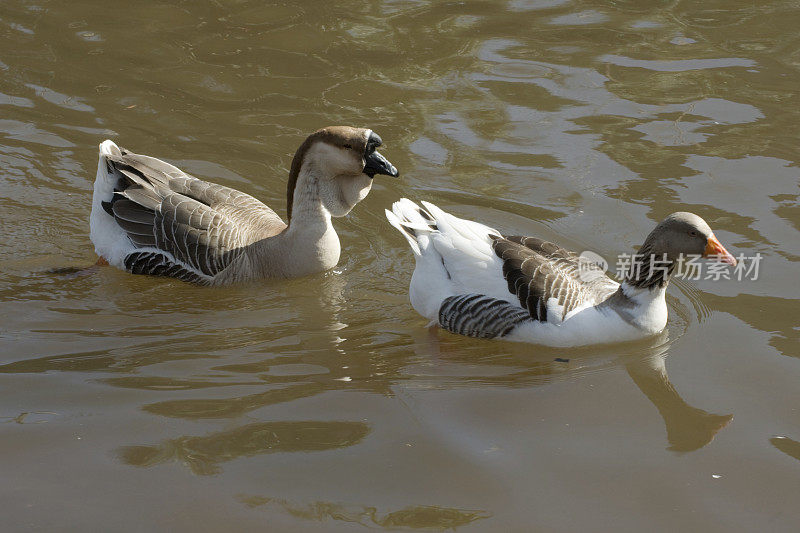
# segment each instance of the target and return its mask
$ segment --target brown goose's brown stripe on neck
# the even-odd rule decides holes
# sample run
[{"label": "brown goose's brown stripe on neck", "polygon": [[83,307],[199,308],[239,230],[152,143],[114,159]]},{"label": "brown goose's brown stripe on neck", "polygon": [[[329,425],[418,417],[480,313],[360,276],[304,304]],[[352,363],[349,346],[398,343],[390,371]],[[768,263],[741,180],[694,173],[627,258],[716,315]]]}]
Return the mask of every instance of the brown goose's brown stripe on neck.
[{"label": "brown goose's brown stripe on neck", "polygon": [[322,130],[313,134],[306,139],[297,150],[291,163],[290,172],[287,184],[287,224],[291,224],[291,219],[294,194],[299,173],[306,153]]}]

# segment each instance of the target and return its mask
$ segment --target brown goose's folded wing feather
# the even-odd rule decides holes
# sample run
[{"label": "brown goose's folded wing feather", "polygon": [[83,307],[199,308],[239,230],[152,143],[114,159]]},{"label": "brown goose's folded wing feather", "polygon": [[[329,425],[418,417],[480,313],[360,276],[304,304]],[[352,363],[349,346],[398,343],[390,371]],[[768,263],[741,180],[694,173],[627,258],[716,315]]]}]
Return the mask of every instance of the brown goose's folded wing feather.
[{"label": "brown goose's folded wing feather", "polygon": [[154,158],[123,151],[121,156],[107,156],[110,171],[117,179],[114,198],[104,206],[136,246],[146,249],[132,253],[125,259],[126,268],[134,273],[165,275],[197,282],[208,282],[239,259],[248,245],[281,232],[286,226],[272,209],[249,195],[233,189],[194,178],[169,164]]},{"label": "brown goose's folded wing feather", "polygon": [[[528,310],[532,319],[544,322],[548,320],[548,302],[555,298],[559,317],[551,317],[561,320],[571,311],[579,307],[600,303],[617,290],[618,285],[597,268],[580,261],[578,254],[560,247],[554,243],[533,237],[510,236],[506,237],[494,238],[493,248],[495,252],[503,261],[503,274],[508,284],[509,291],[517,296],[522,307]],[[590,281],[583,281],[588,278],[580,275],[582,268],[584,273],[589,269],[598,271]]]}]

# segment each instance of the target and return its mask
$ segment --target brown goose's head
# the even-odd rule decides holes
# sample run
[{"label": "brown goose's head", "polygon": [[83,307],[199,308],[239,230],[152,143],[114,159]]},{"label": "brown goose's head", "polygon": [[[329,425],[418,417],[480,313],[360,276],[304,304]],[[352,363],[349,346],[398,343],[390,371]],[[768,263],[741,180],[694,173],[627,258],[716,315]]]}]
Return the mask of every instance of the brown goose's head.
[{"label": "brown goose's head", "polygon": [[298,178],[302,175],[316,182],[319,197],[332,216],[344,216],[360,201],[366,197],[372,185],[372,181],[375,175],[399,176],[398,170],[375,149],[383,143],[380,137],[370,129],[342,126],[330,126],[317,131],[310,135],[298,149],[292,162],[287,191],[287,212],[290,220],[297,186],[309,186],[310,184],[298,184]]},{"label": "brown goose's head", "polygon": [[708,224],[699,216],[689,212],[676,212],[665,218],[648,236],[639,252],[641,254],[652,254],[659,258],[666,254],[667,260],[676,261],[682,256],[693,255],[715,258],[722,262],[732,265],[736,265],[736,260],[722,245],[717,239]]}]

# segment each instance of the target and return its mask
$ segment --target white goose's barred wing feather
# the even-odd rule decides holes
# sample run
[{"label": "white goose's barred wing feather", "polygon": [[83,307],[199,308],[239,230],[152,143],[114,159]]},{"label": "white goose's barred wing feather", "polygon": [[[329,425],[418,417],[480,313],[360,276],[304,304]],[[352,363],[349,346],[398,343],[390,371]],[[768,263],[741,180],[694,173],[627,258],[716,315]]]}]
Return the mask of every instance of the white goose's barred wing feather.
[{"label": "white goose's barred wing feather", "polygon": [[[460,294],[445,298],[439,310],[438,322],[443,328],[451,332],[472,337],[487,338],[503,337],[509,334],[518,326],[532,320],[540,322],[561,323],[570,312],[602,302],[618,290],[618,284],[609,278],[597,267],[586,264],[581,265],[579,256],[550,242],[532,237],[502,237],[490,236],[493,240],[493,249],[503,263],[502,273],[508,285],[509,292],[517,297],[519,305],[504,300],[481,294]],[[590,281],[584,281],[579,275],[580,269],[597,271]]]},{"label": "white goose's barred wing feather", "polygon": [[479,294],[472,293],[450,296],[444,300],[439,310],[438,322],[442,328],[453,333],[480,338],[492,338],[505,336],[518,325],[531,319],[527,311],[506,301]]},{"label": "white goose's barred wing feather", "polygon": [[208,283],[243,256],[248,245],[258,240],[279,233],[285,226],[275,212],[251,196],[233,189],[199,180],[160,160],[122,150],[120,155],[106,155],[109,177],[116,180],[113,199],[101,205],[125,232],[137,249],[124,258],[125,269],[133,273],[168,276],[198,283]]},{"label": "white goose's barred wing feather", "polygon": [[[595,305],[606,299],[617,290],[618,284],[609,278],[598,268],[587,263],[581,264],[578,254],[560,247],[554,243],[533,237],[512,236],[503,238],[494,238],[493,248],[495,252],[503,261],[503,275],[508,284],[508,290],[517,296],[521,306],[529,312],[531,318],[543,322],[561,322],[570,312],[588,305]],[[596,275],[581,278],[580,274],[582,268],[585,273],[589,269],[596,270]],[[554,311],[557,316],[550,316]]]}]

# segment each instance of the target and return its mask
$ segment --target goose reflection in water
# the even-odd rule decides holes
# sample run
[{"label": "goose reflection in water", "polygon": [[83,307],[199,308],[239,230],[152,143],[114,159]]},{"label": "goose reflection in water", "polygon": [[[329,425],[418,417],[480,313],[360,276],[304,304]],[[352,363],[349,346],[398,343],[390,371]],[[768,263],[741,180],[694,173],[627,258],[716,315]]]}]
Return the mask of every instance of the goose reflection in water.
[{"label": "goose reflection in water", "polygon": [[[299,301],[294,307],[299,316],[286,323],[272,326],[273,334],[268,342],[253,343],[249,337],[242,340],[250,345],[242,356],[243,363],[230,358],[225,363],[208,369],[215,374],[214,378],[203,377],[192,380],[151,376],[131,376],[103,379],[105,383],[121,387],[140,389],[150,388],[183,390],[213,388],[234,388],[238,393],[229,397],[170,399],[146,404],[141,408],[147,412],[161,416],[186,419],[226,419],[239,417],[263,407],[285,403],[348,387],[349,375],[354,369],[342,367],[341,359],[343,338],[339,335],[348,325],[340,322],[345,282],[338,274],[324,274],[318,285],[309,288],[307,283],[287,282],[296,285],[297,293],[292,296]],[[293,328],[293,323],[312,324],[308,329],[298,331]],[[240,394],[241,387],[254,387],[258,391],[251,394]],[[236,381],[220,380],[219,375],[228,375]]]},{"label": "goose reflection in water", "polygon": [[770,443],[776,448],[785,454],[795,459],[800,460],[800,442],[784,436],[777,436],[770,439]]},{"label": "goose reflection in water", "polygon": [[400,528],[446,530],[467,525],[482,519],[489,518],[493,515],[485,511],[433,506],[413,506],[381,514],[375,506],[347,505],[338,503],[319,501],[308,504],[301,504],[280,498],[247,495],[237,498],[250,508],[270,506],[278,506],[295,517],[320,522],[331,520],[358,524],[369,527],[374,526],[393,529]]},{"label": "goose reflection in water", "polygon": [[[302,310],[301,322],[315,325],[318,330],[285,335],[279,330],[291,327],[289,323],[279,328],[277,337],[293,344],[284,350],[270,342],[265,350],[270,354],[262,360],[253,362],[251,352],[244,364],[230,363],[211,368],[216,373],[228,373],[238,378],[236,382],[227,382],[217,379],[177,379],[139,376],[104,379],[107,384],[135,389],[183,390],[225,387],[257,386],[263,390],[254,394],[221,398],[174,399],[147,404],[142,407],[146,412],[166,417],[188,419],[234,419],[260,408],[310,397],[331,390],[338,390],[347,384],[340,377],[344,370],[334,363],[340,354],[337,347],[343,340],[337,334],[347,325],[339,322],[344,284],[340,275],[324,275],[314,290],[295,297],[312,300],[296,307]],[[237,458],[282,452],[309,452],[337,449],[359,444],[371,430],[369,424],[353,421],[273,421],[253,423],[201,436],[183,436],[152,445],[134,445],[120,447],[118,454],[122,461],[133,466],[147,467],[173,460],[183,462],[197,475],[212,475],[220,472],[220,464]],[[301,366],[301,372],[283,372],[286,368]],[[242,380],[242,375],[257,375],[256,379]],[[264,392],[265,385],[276,385]],[[300,335],[302,346],[296,345]]]},{"label": "goose reflection in water", "polygon": [[668,449],[677,452],[687,452],[699,449],[710,443],[718,432],[725,427],[734,418],[732,414],[722,415],[712,414],[688,404],[680,395],[671,382],[665,365],[669,344],[665,342],[652,353],[640,358],[627,357],[624,364],[628,374],[637,386],[657,409],[664,421],[670,446]]},{"label": "goose reflection in water", "polygon": [[[669,445],[666,449],[677,452],[688,452],[700,449],[710,443],[719,431],[726,427],[733,418],[732,414],[714,414],[687,404],[670,380],[665,363],[672,343],[668,329],[649,340],[622,344],[612,349],[597,348],[572,350],[568,353],[542,347],[535,358],[531,356],[530,350],[509,343],[507,352],[503,354],[494,353],[488,358],[482,355],[487,344],[478,341],[465,350],[462,340],[441,332],[435,327],[416,340],[419,353],[425,352],[441,361],[433,366],[437,381],[452,379],[455,387],[459,382],[475,386],[475,382],[510,387],[520,387],[547,383],[555,380],[574,379],[582,375],[623,366],[635,385],[656,408],[663,419]],[[470,375],[446,376],[454,370],[447,362],[470,364]],[[486,365],[502,367],[501,371],[487,372]],[[473,375],[475,364],[481,365],[480,376]],[[513,372],[504,372],[504,368],[513,368]]]},{"label": "goose reflection in water", "polygon": [[340,421],[283,421],[248,424],[231,430],[222,431],[203,436],[185,436],[165,441],[159,445],[139,446],[125,446],[118,451],[123,462],[135,466],[148,467],[170,460],[178,460],[188,466],[195,474],[204,475],[220,473],[220,463],[243,457],[282,452],[313,452],[347,447],[361,442],[369,432],[369,426],[363,422]]}]

